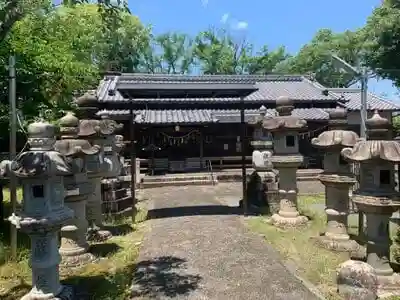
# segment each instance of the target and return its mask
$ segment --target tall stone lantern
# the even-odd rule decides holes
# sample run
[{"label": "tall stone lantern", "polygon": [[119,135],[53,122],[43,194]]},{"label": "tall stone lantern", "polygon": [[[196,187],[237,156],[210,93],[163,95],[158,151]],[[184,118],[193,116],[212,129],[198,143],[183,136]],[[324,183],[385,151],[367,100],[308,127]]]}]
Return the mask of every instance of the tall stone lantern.
[{"label": "tall stone lantern", "polygon": [[349,200],[349,188],[357,182],[353,175],[349,164],[341,155],[342,148],[353,147],[359,139],[358,135],[352,131],[346,130],[347,124],[347,111],[342,108],[338,108],[329,112],[329,130],[322,133],[316,138],[312,139],[312,145],[325,151],[324,158],[324,171],[318,178],[326,188],[326,193],[325,197],[326,205],[327,224],[325,233],[315,239],[318,245],[322,246],[329,249],[339,251],[356,251],[359,246],[355,241],[351,240],[347,231],[348,227]]},{"label": "tall stone lantern", "polygon": [[307,121],[291,115],[294,108],[292,99],[282,96],[276,100],[276,109],[279,115],[272,118],[265,119],[263,122],[263,128],[273,134],[274,154],[271,159],[273,165],[279,172],[279,188],[280,208],[278,213],[273,215],[271,219],[272,223],[278,226],[294,226],[306,224],[308,220],[306,216],[301,216],[297,208],[297,170],[303,161],[303,157],[299,152],[299,132],[307,128]]},{"label": "tall stone lantern", "polygon": [[9,219],[17,228],[28,234],[31,240],[31,254],[30,263],[32,270],[32,290],[22,298],[23,300],[52,299],[73,299],[72,289],[60,285],[59,271],[60,256],[58,250],[58,233],[62,225],[73,217],[73,211],[64,205],[64,176],[71,176],[72,172],[71,166],[63,155],[54,150],[55,138],[55,126],[43,121],[33,123],[28,126],[28,142],[30,146],[30,150],[23,153],[12,162],[2,161],[1,166],[2,173],[12,173],[18,178],[23,190],[22,210],[19,216],[12,215]]},{"label": "tall stone lantern", "polygon": [[267,206],[270,213],[277,213],[279,209],[278,198],[277,196],[278,192],[278,184],[276,175],[273,169],[271,160],[273,147],[272,136],[270,132],[263,128],[263,123],[266,118],[267,109],[262,105],[259,110],[259,115],[248,122],[254,128],[252,145],[254,149],[252,156],[252,164],[255,171],[252,173],[248,182],[248,198],[251,206],[254,206],[258,208]]},{"label": "tall stone lantern", "polygon": [[89,246],[86,237],[88,223],[86,219],[86,202],[87,198],[92,192],[92,187],[87,176],[87,167],[94,156],[99,154],[100,147],[96,146],[91,146],[90,143],[84,140],[78,139],[79,125],[79,120],[73,113],[69,112],[59,120],[61,139],[55,143],[55,149],[65,156],[66,156],[72,166],[73,174],[69,176],[65,176],[64,182],[66,193],[65,203],[69,208],[73,210],[75,215],[74,219],[61,229],[61,245],[59,251],[62,257],[62,266],[69,267],[81,266],[96,259],[92,254],[88,253]]},{"label": "tall stone lantern", "polygon": [[115,141],[115,131],[122,127],[113,120],[109,119],[108,115],[104,115],[102,119],[97,119],[99,118],[96,114],[98,110],[97,105],[97,97],[95,91],[89,91],[75,101],[79,107],[80,115],[82,116],[79,127],[79,137],[88,141],[93,145],[97,145],[100,147],[101,159],[101,168],[95,168],[88,173],[89,178],[94,188],[93,193],[89,196],[87,204],[87,218],[91,235],[90,236],[100,240],[105,240],[112,236],[111,232],[105,229],[103,225],[101,188],[102,190],[102,178],[115,174],[119,175],[120,170],[118,156],[114,149]]},{"label": "tall stone lantern", "polygon": [[400,162],[400,147],[399,143],[393,140],[388,140],[390,124],[388,120],[380,116],[377,111],[366,122],[368,140],[361,140],[352,148],[346,148],[342,150],[342,155],[348,160],[360,163],[360,186],[358,190],[354,192],[352,197],[353,201],[361,212],[365,213],[367,222],[367,263],[375,269],[381,289],[396,287],[400,282],[398,275],[394,275],[393,268],[389,265],[391,240],[389,234],[389,220],[393,212],[397,211],[400,207],[399,193],[395,189],[395,182],[394,178],[395,168],[395,164]]}]

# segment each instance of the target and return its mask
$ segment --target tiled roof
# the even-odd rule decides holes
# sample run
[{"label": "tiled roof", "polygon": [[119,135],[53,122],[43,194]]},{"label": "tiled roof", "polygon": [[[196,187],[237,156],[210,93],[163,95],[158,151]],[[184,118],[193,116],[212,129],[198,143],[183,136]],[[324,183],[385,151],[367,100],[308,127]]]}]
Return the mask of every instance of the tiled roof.
[{"label": "tiled roof", "polygon": [[[136,122],[144,124],[199,124],[219,122],[220,123],[235,123],[240,122],[240,110],[204,109],[198,109],[196,110],[142,110],[136,111],[137,116],[136,118]],[[324,110],[316,108],[309,109],[294,109],[293,114],[298,117],[308,120],[324,120],[328,119],[328,114]],[[129,110],[108,110],[110,115],[116,117],[125,117],[129,115]],[[257,109],[247,109],[245,112],[245,121],[247,122],[252,118],[260,114]],[[277,114],[275,109],[268,109],[267,114],[272,116]]]},{"label": "tiled roof", "polygon": [[[307,120],[315,120],[313,121],[322,120],[327,120],[329,117],[328,113],[322,109],[316,108],[300,108],[298,109],[294,109],[292,113],[295,116]],[[240,110],[213,110],[212,115],[221,123],[233,123],[240,122]],[[245,110],[245,121],[248,122],[252,118],[259,115],[259,110],[255,109],[250,110]],[[266,114],[272,116],[278,115],[275,109],[267,109]]]},{"label": "tiled roof", "polygon": [[[195,124],[210,123],[215,122],[211,113],[210,110],[205,109],[183,110],[176,109],[172,110],[142,110],[136,111],[136,122],[144,124]],[[111,117],[125,117],[130,114],[130,110],[107,110]]]},{"label": "tiled roof", "polygon": [[[121,76],[109,75],[105,76],[98,86],[97,91],[99,101],[114,102],[125,102],[129,100],[123,98],[116,89],[117,84],[119,80],[139,83],[148,82],[164,82],[172,83],[176,82],[181,83],[187,82],[194,83],[253,83],[259,90],[246,97],[247,103],[257,103],[274,102],[280,96],[287,96],[300,102],[313,101],[338,101],[342,103],[350,110],[359,110],[361,106],[361,96],[360,92],[329,92],[326,97],[321,93],[326,87],[301,75],[207,75],[198,76],[178,75],[136,74],[122,74]],[[400,106],[390,101],[369,93],[367,101],[369,110],[399,110]],[[174,99],[163,98],[161,99],[147,99],[144,101],[166,103],[170,102],[191,103],[195,104],[200,99],[194,98],[188,98]],[[213,103],[229,103],[241,101],[239,98],[207,98],[201,100]],[[140,102],[142,99],[134,99]]]},{"label": "tiled roof", "polygon": [[[176,82],[183,83],[248,83],[254,84],[259,90],[246,97],[245,100],[249,102],[274,102],[280,96],[287,96],[296,101],[336,101],[340,99],[344,101],[347,99],[341,99],[339,95],[332,93],[325,95],[322,94],[322,88],[304,76],[294,75],[267,75],[263,76],[245,75],[215,75],[193,76],[171,75],[132,74],[117,76],[106,76],[99,84],[97,91],[99,101],[110,102],[127,102],[129,100],[122,97],[120,93],[116,90],[118,83],[127,81],[130,83],[172,83]],[[200,100],[196,98],[182,98],[178,99],[174,98],[158,98],[153,99],[146,99],[147,102],[177,102],[194,103]],[[240,101],[240,98],[207,98],[200,101],[215,102],[231,102]],[[145,99],[134,99],[135,101],[139,102]]]},{"label": "tiled roof", "polygon": [[[367,109],[370,110],[400,110],[400,105],[396,104],[395,103],[378,96],[371,93],[368,93],[367,100]],[[358,92],[346,93],[347,92],[343,93],[345,97],[349,99],[349,101],[344,105],[347,109],[352,110],[360,110],[361,108],[361,93]]]}]

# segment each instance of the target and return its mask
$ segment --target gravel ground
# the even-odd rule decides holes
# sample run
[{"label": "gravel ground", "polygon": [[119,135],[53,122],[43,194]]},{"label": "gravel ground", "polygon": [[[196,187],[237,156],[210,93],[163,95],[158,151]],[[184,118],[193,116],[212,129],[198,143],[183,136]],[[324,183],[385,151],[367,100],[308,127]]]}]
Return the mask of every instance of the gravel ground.
[{"label": "gravel ground", "polygon": [[146,196],[151,199],[150,222],[151,229],[144,239],[135,272],[132,299],[201,299],[232,300],[236,299],[289,300],[310,300],[319,299],[304,286],[301,281],[289,272],[282,263],[277,252],[257,235],[246,229],[236,207],[240,196],[240,183],[228,183],[215,186],[189,187],[174,187],[151,189],[145,191]]}]

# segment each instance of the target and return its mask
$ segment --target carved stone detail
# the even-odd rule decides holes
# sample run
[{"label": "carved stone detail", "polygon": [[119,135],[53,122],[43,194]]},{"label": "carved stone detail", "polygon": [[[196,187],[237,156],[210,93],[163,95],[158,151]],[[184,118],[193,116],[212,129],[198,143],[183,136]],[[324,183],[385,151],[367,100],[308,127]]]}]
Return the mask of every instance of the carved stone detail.
[{"label": "carved stone detail", "polygon": [[48,299],[73,299],[73,289],[60,284],[59,273],[60,256],[58,250],[58,232],[63,225],[74,216],[73,211],[64,205],[63,176],[71,176],[73,169],[64,156],[54,150],[55,138],[55,126],[45,122],[38,122],[28,125],[28,142],[30,146],[30,151],[24,152],[12,162],[1,162],[1,175],[13,173],[18,179],[23,188],[23,197],[22,210],[19,216],[12,215],[9,219],[15,226],[30,236],[31,241],[32,290],[21,298],[25,300]]}]

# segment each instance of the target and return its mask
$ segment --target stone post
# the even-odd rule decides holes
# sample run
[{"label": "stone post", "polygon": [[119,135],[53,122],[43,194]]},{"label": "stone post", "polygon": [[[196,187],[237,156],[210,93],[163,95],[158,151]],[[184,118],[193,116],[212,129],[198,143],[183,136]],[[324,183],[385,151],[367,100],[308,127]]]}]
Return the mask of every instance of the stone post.
[{"label": "stone post", "polygon": [[271,219],[272,223],[278,226],[296,226],[306,224],[308,220],[306,216],[301,216],[297,208],[297,192],[298,194],[296,171],[303,161],[303,157],[299,152],[299,140],[298,133],[307,128],[307,122],[292,115],[292,112],[294,108],[292,100],[287,97],[279,97],[276,103],[276,108],[278,116],[270,118],[264,120],[263,124],[263,128],[273,133],[274,154],[271,159],[273,165],[279,172],[279,188],[280,208],[278,213],[273,215]]},{"label": "stone post", "polygon": [[325,185],[325,200],[327,220],[327,226],[324,234],[315,238],[318,245],[332,250],[350,252],[355,251],[360,247],[357,243],[350,239],[348,232],[349,196],[349,189],[356,181],[351,171],[349,163],[341,157],[341,150],[346,147],[353,147],[359,139],[358,135],[352,131],[346,130],[347,124],[347,111],[342,108],[338,108],[329,112],[330,119],[329,122],[329,130],[322,133],[316,138],[312,139],[313,146],[325,150],[324,161],[324,171],[319,177],[320,182]]},{"label": "stone post", "polygon": [[390,248],[391,242],[389,234],[389,219],[394,211],[397,211],[400,207],[399,194],[395,189],[395,179],[394,181],[395,164],[400,162],[400,145],[396,141],[388,140],[388,136],[390,124],[388,120],[383,118],[376,111],[372,118],[366,121],[368,140],[361,139],[353,148],[346,148],[342,150],[342,154],[346,159],[360,163],[360,186],[358,190],[353,193],[352,198],[360,211],[366,214],[367,224],[367,263],[373,267],[378,277],[379,287],[380,293],[387,291],[399,290],[399,276],[393,272],[389,262],[390,256]]},{"label": "stone post", "polygon": [[259,110],[260,115],[250,121],[249,124],[253,126],[254,129],[252,145],[254,149],[252,156],[252,163],[255,170],[251,175],[248,184],[247,193],[248,191],[248,198],[250,206],[257,209],[264,207],[268,208],[268,213],[277,213],[279,209],[278,184],[275,172],[273,171],[273,167],[271,162],[272,150],[273,146],[272,139],[272,135],[264,129],[262,125],[264,120],[266,118],[266,108],[262,105]]},{"label": "stone post", "polygon": [[12,162],[1,162],[1,168],[2,174],[12,172],[19,180],[23,190],[22,210],[19,216],[13,215],[8,219],[19,229],[28,234],[31,240],[31,256],[30,263],[32,270],[32,290],[21,299],[32,300],[44,299],[48,300],[63,299],[73,299],[73,288],[60,285],[59,270],[60,256],[58,250],[58,234],[62,225],[73,217],[73,211],[64,206],[64,176],[71,176],[72,172],[71,166],[59,152],[54,151],[55,135],[55,126],[45,122],[36,122],[28,125],[28,142],[30,150],[22,153]]},{"label": "stone post", "polygon": [[79,119],[69,112],[59,120],[61,139],[56,142],[55,149],[68,158],[72,166],[73,174],[65,177],[64,182],[66,192],[65,205],[74,211],[75,217],[65,226],[61,230],[61,246],[59,250],[62,257],[62,266],[67,267],[73,267],[80,266],[93,261],[95,258],[92,254],[88,253],[89,246],[86,237],[88,223],[86,219],[86,200],[92,191],[87,174],[86,168],[90,157],[98,155],[100,148],[96,146],[91,146],[87,141],[78,139],[79,125]]}]

